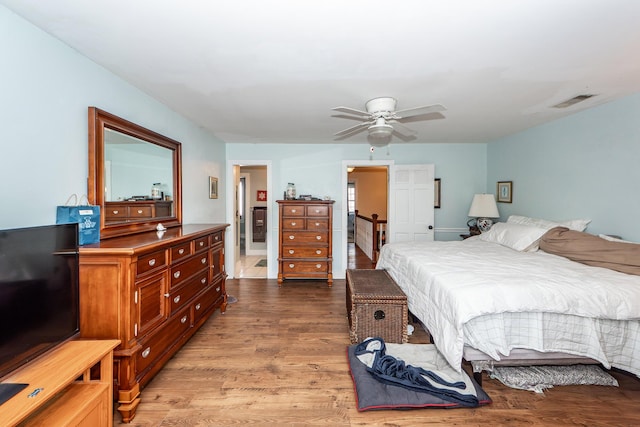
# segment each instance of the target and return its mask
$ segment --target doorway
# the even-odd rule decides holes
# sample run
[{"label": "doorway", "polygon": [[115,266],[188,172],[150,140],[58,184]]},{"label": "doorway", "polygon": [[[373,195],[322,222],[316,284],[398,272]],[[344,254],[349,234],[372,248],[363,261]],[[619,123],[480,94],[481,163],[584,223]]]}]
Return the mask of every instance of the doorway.
[{"label": "doorway", "polygon": [[367,258],[367,256],[356,244],[357,227],[354,226],[358,220],[357,216],[371,218],[373,214],[377,214],[378,219],[386,221],[389,203],[389,170],[394,161],[343,161],[343,189],[347,206],[346,213],[343,218],[343,230],[347,230],[343,235],[342,249],[343,247],[343,265],[347,266],[354,265],[353,257]]},{"label": "doorway", "polygon": [[229,180],[227,186],[229,193],[233,196],[227,205],[227,216],[230,220],[230,234],[234,239],[228,239],[226,254],[226,270],[231,278],[268,278],[270,265],[269,258],[271,243],[269,236],[272,225],[270,219],[271,213],[270,202],[270,161],[229,161],[227,176]]}]

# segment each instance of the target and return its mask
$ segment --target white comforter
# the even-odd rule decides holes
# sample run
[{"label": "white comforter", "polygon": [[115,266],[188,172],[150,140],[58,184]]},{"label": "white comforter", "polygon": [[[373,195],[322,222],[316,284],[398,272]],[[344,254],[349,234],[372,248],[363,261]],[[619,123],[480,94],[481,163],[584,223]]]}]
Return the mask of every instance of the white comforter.
[{"label": "white comforter", "polygon": [[[593,319],[606,319],[607,325],[617,320],[640,321],[640,276],[629,275],[602,268],[586,266],[561,257],[541,252],[519,252],[500,245],[472,238],[457,242],[412,242],[383,245],[377,268],[386,269],[407,295],[409,308],[425,325],[433,336],[438,348],[453,367],[460,369],[465,338],[465,327],[470,321],[515,313],[546,313],[559,314],[593,323]],[[572,353],[597,359],[607,367],[611,364],[606,355],[610,344],[597,344],[603,336],[616,335],[598,325],[587,328],[598,328],[598,335],[587,348],[576,346]],[[538,337],[531,343],[519,342],[517,346],[543,351],[567,351],[567,348],[544,348],[543,340]],[[633,354],[622,357],[626,362],[619,365],[639,376],[640,366],[628,367],[637,364],[638,355]],[[482,338],[475,340],[475,347],[496,358],[496,349],[482,347]],[[624,351],[637,353],[640,349],[635,346],[640,337],[634,336],[631,345],[625,342]],[[633,322],[633,330],[638,331],[638,322]],[[609,352],[618,353],[624,350],[614,349]],[[575,334],[580,335],[584,331],[576,330]]]}]

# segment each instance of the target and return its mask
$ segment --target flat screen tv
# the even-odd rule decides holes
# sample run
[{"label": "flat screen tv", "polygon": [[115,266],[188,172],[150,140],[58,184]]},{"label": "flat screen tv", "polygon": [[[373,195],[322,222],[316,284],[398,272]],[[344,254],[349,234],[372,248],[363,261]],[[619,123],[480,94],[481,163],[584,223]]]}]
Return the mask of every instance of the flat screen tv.
[{"label": "flat screen tv", "polygon": [[77,224],[60,224],[7,230],[0,230],[0,380],[12,371],[79,333],[79,261]]}]

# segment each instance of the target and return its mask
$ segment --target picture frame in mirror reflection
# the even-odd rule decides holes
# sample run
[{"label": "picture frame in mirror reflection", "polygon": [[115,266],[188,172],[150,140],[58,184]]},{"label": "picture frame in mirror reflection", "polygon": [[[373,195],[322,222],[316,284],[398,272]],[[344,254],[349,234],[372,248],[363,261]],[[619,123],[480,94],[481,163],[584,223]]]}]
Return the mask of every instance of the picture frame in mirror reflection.
[{"label": "picture frame in mirror reflection", "polygon": [[218,197],[218,179],[219,178],[210,176],[209,179],[209,198],[212,199],[217,199]]}]

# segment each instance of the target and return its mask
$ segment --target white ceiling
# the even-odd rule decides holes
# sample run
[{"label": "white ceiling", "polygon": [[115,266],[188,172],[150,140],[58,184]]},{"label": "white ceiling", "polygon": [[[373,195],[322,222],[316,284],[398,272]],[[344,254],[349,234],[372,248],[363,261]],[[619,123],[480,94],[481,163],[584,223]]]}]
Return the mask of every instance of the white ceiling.
[{"label": "white ceiling", "polygon": [[[436,103],[446,105],[445,119],[407,123],[418,132],[416,142],[484,142],[640,91],[640,1],[634,0],[239,0],[0,0],[3,5],[228,142],[326,143],[335,141],[333,134],[358,122],[333,116],[332,106],[345,106],[362,109],[367,99],[389,95],[398,99],[398,110]],[[565,110],[550,107],[582,93],[599,95]],[[365,143],[366,131],[338,142]]]}]

